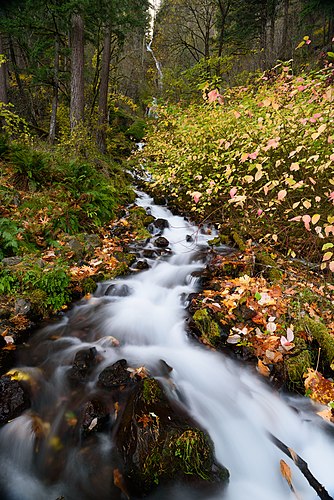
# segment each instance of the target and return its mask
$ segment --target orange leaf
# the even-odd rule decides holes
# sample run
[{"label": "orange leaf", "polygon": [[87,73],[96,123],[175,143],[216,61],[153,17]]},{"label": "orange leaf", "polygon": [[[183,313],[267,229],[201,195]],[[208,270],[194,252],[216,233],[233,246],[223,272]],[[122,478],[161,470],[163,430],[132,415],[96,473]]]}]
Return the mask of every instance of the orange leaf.
[{"label": "orange leaf", "polygon": [[270,370],[259,358],[258,362],[257,367],[258,372],[262,375],[266,377],[269,377],[270,375]]},{"label": "orange leaf", "polygon": [[291,468],[287,465],[285,461],[281,459],[280,462],[280,470],[282,475],[286,480],[290,487],[291,488],[292,486]]}]

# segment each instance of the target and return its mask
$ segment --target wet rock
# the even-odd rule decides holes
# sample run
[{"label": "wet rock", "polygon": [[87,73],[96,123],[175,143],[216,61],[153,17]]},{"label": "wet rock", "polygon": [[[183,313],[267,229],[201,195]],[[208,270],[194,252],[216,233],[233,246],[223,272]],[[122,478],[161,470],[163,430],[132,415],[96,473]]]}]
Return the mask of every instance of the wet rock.
[{"label": "wet rock", "polygon": [[11,350],[1,349],[0,352],[0,375],[4,374],[14,365],[15,361],[15,351]]},{"label": "wet rock", "polygon": [[155,239],[155,245],[160,248],[164,248],[168,247],[169,243],[169,242],[165,237],[161,236]]},{"label": "wet rock", "polygon": [[128,365],[126,359],[121,359],[112,365],[106,368],[101,372],[99,376],[97,385],[102,388],[109,390],[117,389],[121,386],[131,386],[136,382],[131,378],[129,370],[127,372]]},{"label": "wet rock", "polygon": [[147,261],[144,259],[145,260],[141,260],[137,261],[137,262],[134,267],[139,270],[144,270],[149,269],[149,265]]},{"label": "wet rock", "polygon": [[19,264],[22,260],[22,258],[17,256],[12,256],[14,257],[9,257],[3,258],[1,262],[3,266],[8,267],[14,266]]},{"label": "wet rock", "polygon": [[71,382],[78,383],[84,383],[92,372],[100,360],[98,353],[95,347],[90,348],[82,350],[76,353],[72,368],[68,371],[68,377]]},{"label": "wet rock", "polygon": [[145,248],[142,253],[144,258],[154,259],[155,258],[158,256],[157,252],[155,250],[147,248]]},{"label": "wet rock", "polygon": [[31,304],[30,302],[23,299],[19,299],[15,302],[14,309],[16,314],[25,315],[29,314],[29,313],[31,310]]},{"label": "wet rock", "polygon": [[158,218],[153,223],[154,227],[162,231],[167,228],[169,228],[169,224],[167,220],[166,219]]},{"label": "wet rock", "polygon": [[126,478],[126,487],[130,494],[137,496],[144,496],[152,491],[156,486],[177,480],[200,486],[204,484],[218,484],[228,480],[229,474],[226,468],[215,463],[212,444],[207,436],[185,412],[181,407],[170,403],[161,386],[155,379],[147,378],[140,381],[130,395],[120,421],[116,438],[116,445],[123,462],[124,478]]},{"label": "wet rock", "polygon": [[84,435],[88,435],[93,432],[98,432],[104,430],[109,420],[109,413],[108,409],[105,404],[100,401],[96,400],[92,400],[85,403],[82,410],[81,425],[81,430]]},{"label": "wet rock", "polygon": [[193,236],[189,235],[186,235],[186,242],[193,242],[194,241]]},{"label": "wet rock", "polygon": [[120,285],[118,284],[112,284],[105,290],[105,295],[110,296],[125,297],[131,294],[131,290],[129,286],[125,284]]},{"label": "wet rock", "polygon": [[26,409],[30,407],[30,399],[27,393],[18,381],[12,379],[8,376],[2,376],[0,379],[0,425],[2,425],[13,419],[17,417]]}]

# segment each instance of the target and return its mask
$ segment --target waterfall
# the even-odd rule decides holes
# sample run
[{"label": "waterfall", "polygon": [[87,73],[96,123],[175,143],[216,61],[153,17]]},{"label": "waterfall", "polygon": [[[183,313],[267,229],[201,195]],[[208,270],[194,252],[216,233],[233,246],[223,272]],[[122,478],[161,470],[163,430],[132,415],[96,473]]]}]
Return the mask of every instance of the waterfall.
[{"label": "waterfall", "polygon": [[157,59],[151,47],[152,41],[150,41],[147,45],[146,47],[148,52],[150,52],[151,53],[154,60],[158,75],[158,86],[159,90],[162,90],[163,86],[163,75],[160,62]]},{"label": "waterfall", "polygon": [[[87,446],[82,452],[77,444],[72,444],[71,430],[64,431],[64,420],[71,418],[71,410],[76,402],[69,398],[66,377],[76,353],[86,347],[95,347],[101,360],[85,389],[87,394],[94,393],[98,374],[106,367],[124,357],[132,367],[144,366],[153,373],[162,359],[170,366],[172,383],[171,395],[182,402],[195,419],[208,433],[213,441],[217,460],[228,468],[231,476],[228,487],[207,500],[282,500],[297,499],[280,473],[280,460],[284,459],[291,468],[293,485],[300,499],[315,500],[317,496],[297,467],[272,442],[268,435],[270,433],[285,443],[307,462],[310,470],[332,495],[334,494],[334,448],[332,438],[321,425],[308,400],[296,397],[286,401],[265,384],[262,378],[224,356],[195,343],[186,336],[185,325],[187,297],[196,290],[196,282],[191,275],[205,267],[198,256],[200,250],[207,248],[207,241],[212,238],[211,229],[201,230],[163,207],[155,205],[150,197],[143,193],[138,193],[137,204],[150,210],[153,216],[167,220],[168,224],[162,235],[170,241],[171,255],[148,260],[150,269],[123,278],[101,283],[93,297],[74,306],[72,310],[59,321],[37,332],[23,358],[21,368],[33,381],[32,409],[5,425],[0,432],[0,482],[3,500],[54,500],[62,496],[67,500],[111,499],[108,487],[103,475],[111,445],[105,434],[101,432],[92,449]],[[32,428],[37,426],[33,414],[38,415],[40,431],[48,434],[47,444],[39,452],[38,459],[34,458],[35,448],[32,439]],[[186,500],[188,494],[178,487],[165,497],[154,494],[149,498]],[[51,458],[57,453],[65,466],[61,478],[53,479],[58,461]],[[84,460],[88,454],[93,457],[88,467]],[[153,241],[149,241],[146,248],[154,249]],[[189,494],[189,500],[199,497]]]}]

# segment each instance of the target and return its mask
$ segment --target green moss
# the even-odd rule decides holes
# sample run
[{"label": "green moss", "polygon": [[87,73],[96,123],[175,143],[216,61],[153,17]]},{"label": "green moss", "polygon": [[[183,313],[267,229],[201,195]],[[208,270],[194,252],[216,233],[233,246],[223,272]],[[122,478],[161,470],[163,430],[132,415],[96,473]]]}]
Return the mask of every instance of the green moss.
[{"label": "green moss", "polygon": [[[304,346],[305,348],[300,351],[298,355],[289,357],[286,361],[286,367],[288,380],[288,384],[291,389],[299,389],[303,390],[304,386],[304,381],[303,376],[312,365],[312,361],[310,351],[306,348],[306,344],[304,341]],[[298,343],[295,338],[296,348]],[[303,345],[301,342],[301,346]]]},{"label": "green moss", "polygon": [[92,277],[87,277],[82,280],[81,283],[82,290],[84,294],[94,293],[97,287],[97,285],[95,281]]},{"label": "green moss", "polygon": [[133,227],[137,234],[136,239],[144,239],[152,237],[150,233],[147,229],[148,225],[155,220],[153,216],[147,214],[143,207],[135,207],[130,211],[129,218],[129,224]]},{"label": "green moss", "polygon": [[42,290],[38,289],[37,289],[30,291],[28,296],[27,297],[31,305],[33,313],[37,315],[38,316],[46,317],[48,314],[48,309],[47,302],[48,296],[46,292]]},{"label": "green moss", "polygon": [[207,309],[198,309],[193,316],[195,322],[200,331],[203,338],[212,345],[215,346],[217,345],[220,339],[220,330],[218,325],[211,317]]},{"label": "green moss", "polygon": [[162,393],[160,387],[158,383],[155,379],[149,378],[147,378],[143,380],[143,387],[142,391],[143,399],[146,404],[151,404],[156,403],[161,399],[162,395]]},{"label": "green moss", "polygon": [[205,480],[209,480],[210,478],[212,458],[212,452],[207,439],[203,432],[197,429],[189,429],[182,433],[175,441],[172,445],[174,454],[176,458],[176,466],[185,474],[196,475]]},{"label": "green moss", "polygon": [[282,279],[282,272],[278,269],[277,264],[266,252],[256,252],[256,260],[257,264],[260,264],[260,270],[263,275],[267,277],[270,281],[274,283]]},{"label": "green moss", "polygon": [[325,325],[319,321],[316,321],[308,317],[304,317],[298,324],[297,329],[305,331],[315,339],[321,348],[326,360],[330,366],[334,359],[334,338],[330,334],[327,329]]},{"label": "green moss", "polygon": [[233,240],[236,245],[241,251],[245,251],[247,247],[242,237],[238,232],[234,231],[232,231],[231,234],[231,236]]}]

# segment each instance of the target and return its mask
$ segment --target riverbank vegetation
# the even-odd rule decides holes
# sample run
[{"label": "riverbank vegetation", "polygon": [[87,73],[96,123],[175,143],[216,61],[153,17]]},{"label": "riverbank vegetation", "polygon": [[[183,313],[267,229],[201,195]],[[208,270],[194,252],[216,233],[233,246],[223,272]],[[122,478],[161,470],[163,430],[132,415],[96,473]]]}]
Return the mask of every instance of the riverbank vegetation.
[{"label": "riverbank vegetation", "polygon": [[[211,244],[216,250],[226,243],[240,253],[216,264],[219,283],[211,283],[191,306],[199,340],[211,348],[232,348],[241,358],[251,356],[262,374],[285,383],[288,388],[303,392],[306,369],[321,369],[326,376],[332,376],[334,239],[333,26],[334,11],[331,2],[261,0],[234,2],[163,0],[151,33],[147,1],[111,2],[55,2],[18,2],[6,2],[1,7],[0,32],[0,260],[0,309],[1,333],[8,344],[35,321],[63,310],[74,300],[94,291],[99,281],[128,272],[134,258],[127,246],[132,239],[150,237],[145,227],[151,221],[143,209],[133,208],[134,195],[128,169],[149,171],[153,180],[146,186],[155,196],[200,225],[211,223],[219,233]],[[144,140],[145,148],[128,159],[138,142]],[[320,323],[321,329],[314,328],[307,319]]]}]

